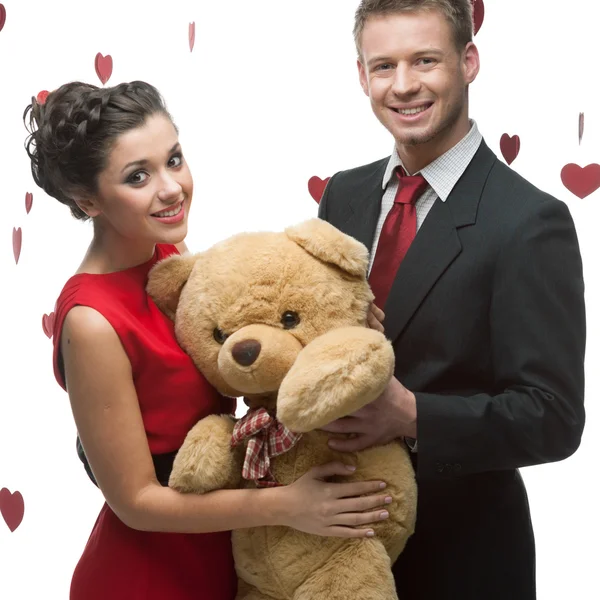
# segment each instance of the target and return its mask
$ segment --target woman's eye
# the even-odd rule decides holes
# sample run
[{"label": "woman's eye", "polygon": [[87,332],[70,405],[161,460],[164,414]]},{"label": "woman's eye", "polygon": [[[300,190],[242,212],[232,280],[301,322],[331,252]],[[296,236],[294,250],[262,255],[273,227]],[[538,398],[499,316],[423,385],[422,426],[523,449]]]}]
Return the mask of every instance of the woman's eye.
[{"label": "woman's eye", "polygon": [[183,158],[182,154],[177,153],[179,154],[173,155],[169,161],[169,166],[175,168],[181,166],[182,162],[183,162]]},{"label": "woman's eye", "polygon": [[295,312],[291,311],[287,311],[282,315],[281,322],[285,329],[292,329],[296,327],[300,323],[300,319],[299,315]]},{"label": "woman's eye", "polygon": [[216,327],[213,331],[213,336],[216,342],[220,344],[223,345],[229,336],[222,331],[221,329],[217,328]]},{"label": "woman's eye", "polygon": [[128,183],[139,184],[144,182],[148,176],[145,172],[141,171],[139,171],[134,173],[127,179]]}]

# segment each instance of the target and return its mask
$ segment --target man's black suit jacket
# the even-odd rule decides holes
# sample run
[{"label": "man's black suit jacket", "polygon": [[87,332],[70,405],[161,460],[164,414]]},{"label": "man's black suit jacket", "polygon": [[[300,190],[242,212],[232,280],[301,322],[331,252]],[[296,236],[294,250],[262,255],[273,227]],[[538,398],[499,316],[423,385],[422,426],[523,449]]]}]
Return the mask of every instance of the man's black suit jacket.
[{"label": "man's black suit jacket", "polygon": [[[517,468],[564,459],[578,448],[584,424],[584,371],[585,325],[584,288],[580,252],[572,218],[566,204],[537,189],[497,159],[484,141],[445,203],[437,198],[398,271],[384,310],[386,335],[393,342],[396,359],[395,376],[417,396],[418,452],[413,456],[420,490],[416,532],[394,567],[400,599],[450,600],[535,599],[534,543],[526,492]],[[380,211],[386,159],[332,176],[320,201],[319,216],[371,248]]]}]

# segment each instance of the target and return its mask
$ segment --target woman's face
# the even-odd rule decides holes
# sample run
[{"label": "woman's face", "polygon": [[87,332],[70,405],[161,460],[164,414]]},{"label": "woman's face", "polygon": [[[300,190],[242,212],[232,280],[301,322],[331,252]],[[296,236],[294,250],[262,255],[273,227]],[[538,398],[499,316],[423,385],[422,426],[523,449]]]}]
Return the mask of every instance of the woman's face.
[{"label": "woman's face", "polygon": [[117,139],[109,155],[107,166],[101,173],[98,180],[98,193],[92,202],[94,208],[86,210],[104,230],[109,229],[121,237],[133,242],[176,244],[185,238],[187,231],[187,220],[193,193],[193,180],[188,166],[183,156],[177,133],[170,119],[165,114],[155,114],[147,119],[144,125],[121,134]]}]

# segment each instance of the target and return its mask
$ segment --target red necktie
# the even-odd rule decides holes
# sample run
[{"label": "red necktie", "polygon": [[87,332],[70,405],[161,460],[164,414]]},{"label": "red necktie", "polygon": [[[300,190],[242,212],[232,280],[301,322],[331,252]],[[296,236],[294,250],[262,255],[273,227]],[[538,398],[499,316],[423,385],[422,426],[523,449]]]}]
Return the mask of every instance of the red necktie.
[{"label": "red necktie", "polygon": [[399,266],[415,236],[417,223],[415,203],[427,186],[427,182],[422,175],[408,176],[400,166],[396,171],[399,182],[398,188],[393,205],[385,220],[379,239],[374,260],[369,278],[369,282],[375,297],[375,304],[383,310]]}]

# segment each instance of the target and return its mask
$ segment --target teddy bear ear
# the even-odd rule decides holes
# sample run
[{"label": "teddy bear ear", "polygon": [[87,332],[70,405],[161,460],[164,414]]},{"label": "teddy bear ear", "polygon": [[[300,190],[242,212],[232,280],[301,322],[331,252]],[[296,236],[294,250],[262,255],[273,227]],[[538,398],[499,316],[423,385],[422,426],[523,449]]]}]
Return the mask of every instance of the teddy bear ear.
[{"label": "teddy bear ear", "polygon": [[181,292],[190,275],[198,257],[193,255],[172,255],[153,266],[149,274],[146,290],[160,309],[170,318],[174,320]]},{"label": "teddy bear ear", "polygon": [[332,225],[321,219],[315,218],[303,222],[295,226],[290,227],[285,230],[287,236],[312,255],[325,262],[336,265],[353,276],[366,277],[369,259],[368,249],[360,242],[343,233]]}]

